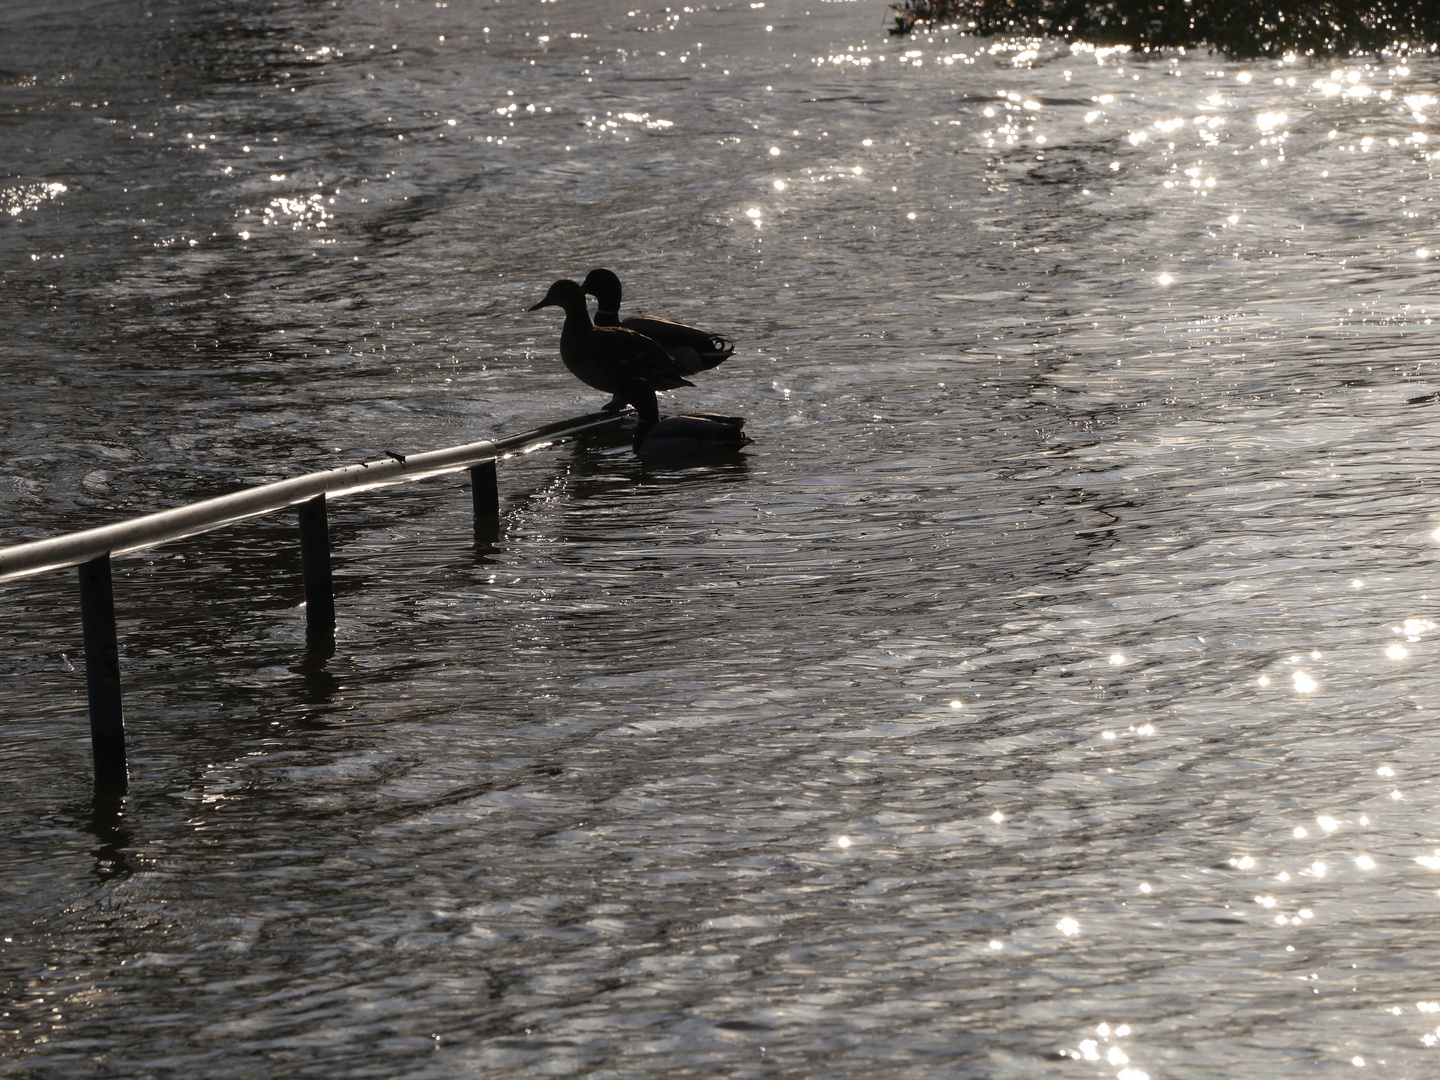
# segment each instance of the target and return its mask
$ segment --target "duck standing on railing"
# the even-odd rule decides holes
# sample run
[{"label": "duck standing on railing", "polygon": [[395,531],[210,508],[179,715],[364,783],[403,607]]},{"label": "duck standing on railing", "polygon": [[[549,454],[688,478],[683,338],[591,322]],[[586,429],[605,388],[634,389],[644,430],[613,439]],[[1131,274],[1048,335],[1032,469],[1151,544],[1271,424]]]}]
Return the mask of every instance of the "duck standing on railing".
[{"label": "duck standing on railing", "polygon": [[642,379],[655,389],[666,390],[695,385],[684,377],[694,371],[677,363],[666,350],[651,338],[628,328],[596,326],[591,319],[581,286],[572,280],[563,279],[552,284],[543,300],[529,309],[533,311],[548,306],[560,306],[565,313],[560,342],[561,358],[568,370],[587,385],[612,394],[612,399],[603,407],[605,411],[619,411],[626,402],[619,392],[628,379]]},{"label": "duck standing on railing", "polygon": [[616,274],[606,269],[593,269],[582,284],[583,292],[596,297],[598,303],[594,322],[599,326],[621,326],[638,332],[658,342],[689,375],[718,366],[733,354],[736,345],[731,338],[661,318],[633,316],[620,321],[618,311],[621,301],[621,284]]},{"label": "duck standing on railing", "polygon": [[711,457],[735,454],[754,441],[742,432],[745,418],[709,413],[683,414],[660,419],[655,391],[649,383],[639,378],[631,378],[622,385],[619,396],[635,407],[638,421],[632,446],[637,457],[670,459]]}]

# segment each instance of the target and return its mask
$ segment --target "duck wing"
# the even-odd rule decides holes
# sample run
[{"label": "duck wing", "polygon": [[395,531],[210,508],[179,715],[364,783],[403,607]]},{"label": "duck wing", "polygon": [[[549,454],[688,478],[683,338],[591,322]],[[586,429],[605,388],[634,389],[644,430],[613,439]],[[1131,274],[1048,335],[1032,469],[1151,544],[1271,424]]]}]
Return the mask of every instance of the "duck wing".
[{"label": "duck wing", "polygon": [[658,391],[695,385],[683,377],[688,372],[675,363],[669,354],[652,339],[622,327],[595,327],[568,340],[562,335],[561,354],[566,366],[582,381],[598,389],[614,394],[630,379],[643,379]]},{"label": "duck wing", "polygon": [[735,347],[733,339],[661,318],[635,316],[624,319],[621,326],[642,334],[659,343],[689,375],[717,366],[733,354]]},{"label": "duck wing", "polygon": [[707,412],[687,412],[676,417],[677,419],[682,417],[699,419],[739,429],[743,428],[746,421],[744,417],[727,416],[722,414]]}]

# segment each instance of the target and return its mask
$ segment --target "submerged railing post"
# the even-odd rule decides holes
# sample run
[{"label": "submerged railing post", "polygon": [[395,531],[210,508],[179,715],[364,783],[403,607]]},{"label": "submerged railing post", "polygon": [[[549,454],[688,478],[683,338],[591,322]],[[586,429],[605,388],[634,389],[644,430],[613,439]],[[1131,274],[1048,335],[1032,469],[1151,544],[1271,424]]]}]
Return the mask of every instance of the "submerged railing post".
[{"label": "submerged railing post", "polygon": [[109,552],[78,565],[95,786],[97,791],[124,792],[128,779],[117,637]]},{"label": "submerged railing post", "polygon": [[326,497],[323,493],[299,505],[298,515],[301,542],[302,570],[306,603],[306,628],[307,644],[311,649],[334,647],[335,611],[326,507]]},{"label": "submerged railing post", "polygon": [[477,542],[488,543],[498,538],[500,505],[498,488],[497,463],[494,458],[480,463],[470,468],[474,525]]}]

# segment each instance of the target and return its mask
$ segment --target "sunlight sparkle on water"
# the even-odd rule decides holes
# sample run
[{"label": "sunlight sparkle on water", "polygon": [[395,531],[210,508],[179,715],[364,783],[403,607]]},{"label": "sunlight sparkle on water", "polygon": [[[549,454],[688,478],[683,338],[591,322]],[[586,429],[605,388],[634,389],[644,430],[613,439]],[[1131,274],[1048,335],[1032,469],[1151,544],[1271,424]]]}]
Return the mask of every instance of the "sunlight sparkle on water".
[{"label": "sunlight sparkle on water", "polygon": [[[1263,1002],[1268,1034],[1295,1046],[1324,1044],[1346,1000],[1345,1026],[1333,1036],[1380,1052],[1370,1029],[1382,1005],[1402,1005],[1414,1020],[1414,991],[1427,988],[1405,957],[1424,955],[1426,922],[1386,923],[1386,915],[1412,903],[1404,860],[1416,843],[1435,842],[1433,856],[1410,857],[1440,875],[1440,824],[1426,824],[1430,783],[1423,762],[1430,703],[1415,717],[1424,686],[1396,680],[1423,672],[1439,629],[1406,620],[1403,635],[1385,632],[1386,616],[1427,608],[1423,492],[1412,501],[1399,484],[1383,504],[1371,497],[1423,454],[1423,433],[1430,410],[1402,405],[1408,379],[1425,377],[1423,345],[1364,375],[1374,337],[1418,329],[1434,293],[1415,280],[1432,249],[1440,266],[1440,238],[1423,240],[1433,219],[1415,146],[1385,148],[1440,117],[1433,86],[1429,95],[1397,88],[1389,110],[1378,108],[1387,79],[1373,64],[1362,78],[1375,84],[1367,103],[1341,96],[1362,73],[1337,72],[1335,97],[1306,88],[1318,66],[1287,94],[1276,81],[1273,59],[1243,72],[1240,64],[1190,55],[1134,57],[1089,48],[1071,88],[1059,87],[1055,44],[1028,53],[1029,72],[1006,72],[1016,45],[961,82],[941,82],[932,44],[903,65],[916,81],[897,83],[895,47],[869,69],[833,71],[871,58],[825,56],[825,77],[813,86],[801,75],[759,105],[763,74],[790,79],[779,70],[814,30],[756,0],[742,36],[714,43],[747,70],[732,85],[714,81],[701,93],[669,92],[664,85],[682,68],[702,79],[697,51],[688,65],[673,50],[664,64],[652,60],[653,47],[603,34],[603,41],[564,47],[590,53],[584,73],[597,76],[587,90],[578,51],[553,56],[540,81],[520,79],[508,97],[498,79],[524,73],[518,54],[525,5],[494,5],[510,12],[480,73],[447,83],[445,72],[460,61],[424,69],[426,50],[400,47],[406,60],[385,86],[387,66],[372,65],[377,80],[352,89],[360,117],[419,125],[399,142],[393,128],[359,126],[342,113],[359,70],[338,65],[335,93],[311,92],[322,131],[301,133],[309,145],[298,162],[247,145],[237,159],[232,139],[246,132],[268,144],[269,105],[255,118],[235,111],[231,95],[212,113],[233,159],[252,174],[214,193],[222,219],[231,203],[253,205],[221,232],[241,236],[258,269],[293,267],[281,245],[295,229],[355,236],[342,242],[363,253],[374,229],[414,219],[404,206],[433,184],[439,190],[466,190],[476,159],[452,143],[478,142],[486,169],[484,199],[447,200],[440,228],[414,227],[412,241],[385,250],[388,279],[406,287],[370,290],[371,308],[335,312],[336,329],[319,324],[330,315],[325,297],[367,282],[348,267],[271,290],[260,275],[237,301],[237,318],[271,310],[277,319],[313,310],[315,343],[334,344],[350,336],[371,384],[349,396],[329,382],[329,361],[286,364],[300,390],[293,415],[276,413],[280,460],[262,461],[271,438],[208,440],[195,450],[208,469],[285,469],[313,440],[344,440],[353,415],[374,420],[376,443],[418,448],[429,427],[526,425],[528,410],[553,408],[543,390],[564,374],[552,356],[554,327],[473,331],[448,318],[451,297],[478,286],[486,310],[517,306],[521,283],[511,265],[528,258],[579,174],[554,168],[554,150],[604,135],[666,136],[646,153],[591,147],[589,161],[571,164],[607,181],[617,205],[646,208],[641,238],[667,237],[663,257],[634,271],[636,296],[690,293],[693,229],[726,220],[704,289],[713,304],[696,321],[741,333],[758,347],[727,378],[761,436],[750,470],[690,471],[637,485],[623,439],[578,446],[553,468],[542,459],[523,465],[514,479],[516,534],[470,589],[474,559],[465,543],[429,542],[430,519],[417,519],[422,541],[397,554],[395,566],[422,556],[425,567],[461,580],[437,598],[434,617],[471,598],[507,622],[459,618],[435,625],[410,619],[415,591],[388,563],[374,562],[364,607],[354,598],[356,626],[420,626],[434,665],[394,663],[396,634],[363,634],[385,681],[367,676],[362,688],[315,699],[315,679],[287,679],[282,658],[293,625],[273,647],[267,614],[245,623],[241,645],[258,643],[257,671],[239,677],[267,686],[274,668],[282,705],[272,705],[274,694],[255,695],[262,713],[360,709],[358,716],[416,712],[430,747],[456,743],[453,758],[428,754],[402,780],[427,792],[453,788],[468,800],[477,758],[508,787],[513,773],[524,797],[521,830],[544,829],[547,862],[573,863],[562,890],[578,909],[603,911],[615,897],[606,850],[572,823],[588,819],[602,833],[657,855],[679,882],[714,872],[712,852],[734,850],[754,830],[754,807],[777,806],[769,825],[814,817],[827,823],[836,810],[868,828],[871,814],[890,835],[840,865],[825,855],[822,836],[819,862],[869,875],[877,859],[887,864],[863,898],[865,919],[838,905],[816,905],[813,885],[802,873],[771,874],[765,885],[765,909],[787,923],[782,945],[809,958],[810,988],[853,977],[856,956],[870,958],[869,978],[893,1008],[827,1009],[824,1025],[786,1032],[786,1053],[824,1055],[827,1040],[855,1037],[877,1058],[915,1051],[910,1018],[938,1002],[963,1000],[978,985],[1020,988],[1021,999],[973,1018],[974,1036],[999,1047],[994,1071],[1025,1072],[1025,1060],[1004,1059],[1013,1051],[1053,1057],[1055,1044],[1118,1080],[1148,1080],[1138,1065],[1188,1067],[1218,1077],[1263,1070],[1269,1044],[1258,1050],[1244,1038],[1252,993]],[[215,775],[236,776],[244,789],[271,790],[281,810],[260,807],[239,822],[276,853],[297,847],[330,822],[341,835],[350,826],[349,802],[391,798],[390,769],[367,763],[411,759],[417,736],[406,722],[390,736],[372,724],[352,770],[376,782],[351,794],[351,744],[322,738],[296,769],[262,725],[222,748]],[[473,852],[423,814],[371,834],[363,860],[298,870],[282,859],[296,903],[314,906],[321,950],[337,917],[364,934],[393,922],[414,899],[407,869],[423,856],[429,890],[442,906],[476,880]],[[525,940],[527,969],[555,996],[527,1010],[538,1024],[564,1025],[577,986],[582,991],[616,964],[644,963],[646,928],[620,913],[616,927],[577,948],[534,912],[532,844],[488,845],[499,861],[485,876],[486,939]],[[177,893],[197,918],[167,921],[151,943],[174,957],[182,981],[230,985],[225,953],[255,936],[233,922],[225,908],[246,903],[244,875],[227,877],[228,860],[191,858],[194,872],[140,883],[156,905]],[[571,632],[570,622],[588,612],[617,620],[607,595],[635,587],[659,600],[646,608],[646,621],[683,636],[690,611],[724,626],[706,602],[711,586],[753,586],[777,615],[735,620],[720,645],[661,672],[623,636]],[[434,1022],[424,1016],[426,998],[441,998],[450,979],[469,977],[466,947],[456,950],[449,934],[416,934],[418,946],[378,951],[366,961],[376,980],[424,978],[386,1020],[402,1057]],[[660,784],[645,754],[597,754],[594,784],[537,783],[524,763],[540,754],[563,761],[577,732],[607,731],[632,712],[635,716],[673,714],[678,731]],[[1003,888],[987,903],[989,928],[1007,936],[954,949],[955,888],[926,903],[930,885],[963,875],[976,859],[1007,877],[1016,857],[1032,854],[1041,868],[1014,897]],[[120,1007],[76,995],[90,1030],[135,1020],[135,1043],[174,1006],[125,989],[152,983],[154,974],[115,984]],[[1361,958],[1360,992],[1324,986],[1334,994],[1315,1010],[1284,968],[1286,939],[1331,968]],[[482,393],[465,412],[453,415],[436,379],[421,382],[432,356],[477,379],[493,368],[517,394]],[[486,260],[506,270],[451,284],[444,269],[465,256],[447,234],[475,225],[504,252]],[[228,796],[203,793],[209,751],[177,739],[155,751],[183,777],[175,784],[221,810]],[[64,826],[77,834],[55,860],[57,875],[76,863],[74,889],[39,890],[86,897],[97,868],[84,858],[95,843],[87,814]],[[687,979],[659,980],[652,1003],[639,1003],[664,1018],[652,1033],[659,1039],[690,1038],[684,1014]],[[682,966],[741,949],[753,929],[688,935],[670,950]],[[727,993],[769,996],[778,1014],[805,996],[766,972],[726,972]],[[174,265],[147,256],[138,271],[120,268],[116,296],[131,296],[153,278],[162,295],[173,273],[205,274],[207,264]],[[1406,762],[1411,814],[1376,812],[1375,826],[1362,828],[1359,808],[1400,794],[1367,782],[1399,778],[1375,755]],[[590,215],[584,223],[587,250],[625,252],[636,238],[626,215]],[[1115,553],[1107,528],[1111,494],[1090,497],[1091,472],[1100,486],[1124,482],[1120,497],[1137,535],[1149,536]],[[324,197],[310,196],[320,177],[372,179],[359,191],[390,208],[343,205],[336,222],[328,182]],[[1050,937],[1039,921],[1068,906],[1097,917],[1085,942],[1066,943]],[[209,1023],[252,1007],[265,989],[207,995],[216,1003],[185,1022]],[[154,415],[135,421],[154,430],[154,438],[129,440],[166,470],[192,454],[166,450],[166,430]],[[1286,185],[1259,168],[1262,152],[1273,160],[1293,118],[1296,174]],[[421,341],[411,361],[394,367],[359,341],[388,326],[392,345]],[[472,733],[476,688],[494,697],[503,716],[518,710],[524,720]],[[166,689],[166,714],[183,728],[192,707],[204,709],[208,690]],[[56,912],[76,953],[104,940],[86,916]],[[361,519],[356,554],[371,555],[394,543],[385,520]],[[641,1047],[613,1050],[595,1043],[632,1074],[665,1072]],[[132,341],[164,351],[177,315],[157,313]],[[325,394],[331,419],[312,433],[305,428],[306,378]],[[852,763],[811,767],[834,756],[836,739],[859,727],[868,740]],[[469,655],[517,630],[524,645],[475,671]],[[696,1035],[705,1045],[685,1051],[732,1056],[746,1072],[735,1033]],[[490,155],[486,134],[526,126],[525,141],[504,161]],[[1155,1025],[1130,1044],[1126,1025],[1099,1024],[1096,1013],[1121,1009]],[[181,843],[190,813],[177,797],[172,822],[158,821],[146,831]],[[943,612],[900,622],[892,612],[922,596],[946,600]],[[872,495],[876,506],[914,498],[913,512],[873,527],[867,522]],[[218,432],[257,414],[267,424],[272,407],[223,404]],[[1115,635],[1146,651],[1145,662],[1089,650]],[[850,302],[857,277],[814,273],[840,256],[867,280],[861,302]],[[649,903],[661,920],[686,917],[684,888]],[[835,10],[814,12],[824,34],[849,34],[835,16],[864,5],[831,0]],[[249,340],[220,339],[218,360],[248,363]],[[1016,827],[998,810],[970,819],[987,796],[1021,807]],[[1096,191],[1074,205],[1056,203],[1048,181]],[[1200,1001],[1199,1028],[1164,1011],[1173,1000]],[[43,787],[14,813],[23,821],[47,820]],[[1345,564],[1381,566],[1376,586],[1338,576]],[[1317,324],[1323,336],[1341,324],[1332,350],[1294,344]],[[1289,903],[1320,903],[1313,943],[1293,929],[1310,911]],[[525,121],[550,107],[515,95],[542,93],[568,121]],[[687,176],[706,181],[698,199],[666,200]],[[918,225],[919,212],[903,202],[922,202],[928,226],[897,238],[892,217]],[[947,1052],[962,1061],[967,1046],[922,1046],[942,1073]],[[624,686],[623,699],[588,689],[590,673],[628,677],[593,681]],[[945,681],[964,681],[976,694],[975,704],[942,696]],[[874,178],[877,195],[884,178],[895,200],[859,199],[856,189]],[[685,50],[685,26],[643,41]],[[1166,954],[1157,970],[1133,966],[1150,942]],[[879,109],[845,103],[939,101],[931,108]],[[233,878],[237,894],[198,904],[195,897]],[[725,5],[709,7],[719,32],[742,22]],[[1340,501],[1322,501],[1310,489],[1352,474],[1358,482],[1324,493]],[[870,403],[887,402],[885,431],[871,436]],[[1185,920],[1194,912],[1237,916],[1186,931]],[[129,222],[151,212],[138,198],[109,220]],[[1084,931],[1077,915],[1052,924],[1067,942]],[[1374,846],[1396,861],[1385,869],[1353,848]],[[594,790],[640,792],[646,797],[594,802]],[[148,497],[142,476],[109,499]],[[1324,656],[1278,644],[1303,644],[1305,637],[1331,645]],[[1030,184],[1025,144],[1046,153]],[[1036,431],[1028,430],[1032,376],[1038,371]],[[989,48],[957,31],[945,48]],[[773,40],[750,62],[738,51],[746,42]],[[335,660],[340,679],[372,654]],[[1393,931],[1398,962],[1388,972],[1383,939]],[[692,541],[711,545],[715,564],[693,558]],[[1335,589],[1367,590],[1366,602],[1346,604]],[[860,841],[841,833],[830,844],[846,856]],[[560,45],[564,34],[536,19],[548,46]],[[704,815],[695,814],[694,775],[704,780]],[[853,21],[856,35],[873,35],[873,12]],[[1225,847],[1243,842],[1262,857],[1224,855]],[[992,78],[1026,87],[1023,92],[997,95]],[[624,1047],[624,1025],[605,1027],[613,1046]],[[65,628],[39,641],[72,648]],[[767,386],[772,365],[796,386]],[[84,208],[89,229],[90,190],[66,197]],[[34,1030],[49,1023],[48,1006],[34,1006]],[[850,563],[863,567],[863,594],[845,570]],[[1073,830],[1100,821],[1100,843]],[[1369,159],[1359,153],[1360,136],[1377,134]],[[1330,550],[1328,578],[1309,557]],[[1282,827],[1293,813],[1310,813],[1312,824]],[[814,615],[825,612],[826,640],[816,640]],[[304,73],[304,87],[322,85],[319,66]],[[783,14],[764,40],[758,19]],[[887,459],[859,474],[852,458]],[[934,164],[948,153],[943,184],[935,184]],[[1244,907],[1246,894],[1269,899],[1257,912]],[[1026,284],[1050,267],[1060,271],[1031,290]],[[566,1061],[541,1050],[531,1067]],[[963,712],[947,730],[935,711]],[[967,614],[962,588],[984,599]],[[899,631],[881,650],[870,633]],[[337,153],[326,156],[325,132],[333,127]],[[895,927],[939,930],[892,938]],[[643,110],[673,107],[672,119],[662,120]],[[676,709],[676,692],[704,707]],[[930,392],[934,377],[962,390]],[[1317,183],[1321,165],[1335,170],[1332,183]],[[210,193],[212,168],[201,176],[199,195]],[[258,385],[271,387],[282,353]],[[1282,694],[1285,667],[1292,671],[1292,697]],[[137,321],[123,302],[116,325]],[[0,181],[0,221],[11,181]],[[428,124],[445,134],[443,148],[429,137]],[[847,446],[852,421],[864,446]],[[253,744],[275,759],[244,757]],[[753,193],[765,206],[734,207]],[[1431,530],[1440,552],[1440,507]],[[661,17],[636,10],[630,17],[658,23]],[[1435,73],[1417,61],[1417,83]],[[1011,148],[980,151],[987,138]],[[108,277],[85,298],[102,299]],[[857,37],[857,49],[879,43],[871,36]],[[1123,844],[1106,841],[1120,822]],[[502,1015],[510,1003],[481,1003]],[[417,686],[432,698],[408,701]],[[1095,664],[1117,667],[1112,681]],[[742,219],[754,221],[756,233],[744,234]],[[1324,674],[1327,694],[1318,695],[1318,676]]]},{"label": "sunlight sparkle on water", "polygon": [[[1096,1038],[1082,1039],[1075,1050],[1061,1051],[1062,1055],[1077,1060],[1097,1062],[1102,1060],[1101,1042],[1109,1042],[1113,1039],[1123,1039],[1132,1032],[1128,1024],[1122,1024],[1112,1029],[1108,1023],[1100,1023],[1095,1027]],[[1112,1065],[1128,1065],[1130,1058],[1123,1048],[1112,1043],[1104,1053],[1103,1060]],[[1148,1075],[1142,1071],[1132,1068],[1124,1068],[1116,1073],[1117,1080],[1149,1080]]]},{"label": "sunlight sparkle on water", "polygon": [[0,190],[0,209],[16,218],[23,213],[37,208],[47,200],[54,199],[68,191],[66,184],[56,182],[23,184]]}]

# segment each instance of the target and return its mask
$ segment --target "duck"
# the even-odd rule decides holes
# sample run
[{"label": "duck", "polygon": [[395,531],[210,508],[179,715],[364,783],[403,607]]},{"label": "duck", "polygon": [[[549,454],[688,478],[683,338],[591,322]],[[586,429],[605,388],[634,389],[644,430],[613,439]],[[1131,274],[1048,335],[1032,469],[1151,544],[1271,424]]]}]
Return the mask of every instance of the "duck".
[{"label": "duck", "polygon": [[619,412],[626,403],[620,390],[631,379],[641,379],[655,389],[666,390],[696,385],[684,377],[692,372],[678,364],[667,351],[651,338],[626,327],[596,326],[591,319],[582,287],[569,278],[553,282],[543,300],[527,310],[533,311],[550,306],[560,306],[565,313],[560,342],[561,359],[571,373],[591,387],[612,394],[612,399],[602,408],[608,412]]},{"label": "duck", "polygon": [[638,457],[674,459],[733,455],[754,441],[742,431],[746,418],[709,413],[690,413],[660,419],[655,390],[646,380],[632,377],[622,385],[620,395],[635,408],[638,421],[632,445],[633,451]]},{"label": "duck", "polygon": [[596,324],[600,326],[622,326],[640,333],[659,343],[689,375],[716,367],[730,357],[735,349],[735,342],[728,337],[660,318],[634,316],[621,320],[618,313],[621,300],[621,282],[611,270],[598,268],[588,272],[581,289],[597,299]]}]

